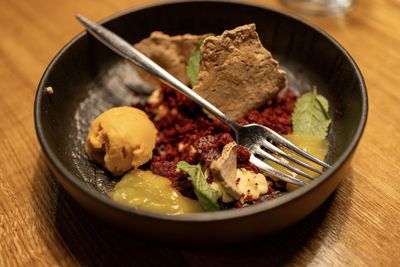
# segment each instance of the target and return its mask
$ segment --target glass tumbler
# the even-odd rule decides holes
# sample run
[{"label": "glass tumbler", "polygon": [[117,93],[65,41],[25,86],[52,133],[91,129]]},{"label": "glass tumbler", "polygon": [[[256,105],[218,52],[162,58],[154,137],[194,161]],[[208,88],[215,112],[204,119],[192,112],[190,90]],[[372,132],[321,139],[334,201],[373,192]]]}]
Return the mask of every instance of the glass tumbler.
[{"label": "glass tumbler", "polygon": [[354,0],[281,0],[284,4],[296,10],[307,14],[316,15],[338,15],[342,14],[348,10],[353,4]]}]

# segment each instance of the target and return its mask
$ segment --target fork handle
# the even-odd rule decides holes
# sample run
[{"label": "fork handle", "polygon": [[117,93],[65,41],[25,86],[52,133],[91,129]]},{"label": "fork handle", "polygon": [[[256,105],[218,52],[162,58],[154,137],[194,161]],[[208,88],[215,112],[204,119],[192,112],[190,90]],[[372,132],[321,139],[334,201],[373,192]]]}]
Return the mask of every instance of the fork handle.
[{"label": "fork handle", "polygon": [[93,36],[109,48],[121,56],[159,78],[161,80],[185,95],[205,109],[217,118],[229,126],[235,131],[237,130],[238,124],[229,118],[217,108],[170,74],[165,70],[153,61],[136,49],[126,41],[114,33],[102,26],[78,14],[75,16],[86,28]]}]

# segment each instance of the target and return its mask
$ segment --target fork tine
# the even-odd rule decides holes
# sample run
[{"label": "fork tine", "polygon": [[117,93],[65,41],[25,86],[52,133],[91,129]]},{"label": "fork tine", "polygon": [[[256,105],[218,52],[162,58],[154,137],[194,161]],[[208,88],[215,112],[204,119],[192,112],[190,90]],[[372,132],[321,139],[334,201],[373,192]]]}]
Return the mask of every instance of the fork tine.
[{"label": "fork tine", "polygon": [[280,149],[269,142],[265,140],[263,140],[263,146],[270,150],[287,159],[294,162],[299,165],[315,172],[321,174],[322,172],[314,167],[289,155]]},{"label": "fork tine", "polygon": [[283,161],[273,156],[265,151],[259,147],[258,146],[254,152],[255,153],[260,156],[264,158],[282,166],[292,171],[309,179],[314,179],[315,177],[301,170],[291,166]]},{"label": "fork tine", "polygon": [[273,141],[289,149],[313,162],[317,164],[327,168],[331,168],[331,166],[323,161],[315,157],[310,154],[299,148],[288,140],[284,138],[274,131],[266,127],[264,128],[270,133],[269,138]]},{"label": "fork tine", "polygon": [[252,154],[251,154],[250,158],[250,162],[260,169],[264,171],[268,174],[272,176],[280,179],[287,182],[302,186],[306,185],[306,183],[296,178],[279,171],[273,168],[261,160],[256,157]]}]

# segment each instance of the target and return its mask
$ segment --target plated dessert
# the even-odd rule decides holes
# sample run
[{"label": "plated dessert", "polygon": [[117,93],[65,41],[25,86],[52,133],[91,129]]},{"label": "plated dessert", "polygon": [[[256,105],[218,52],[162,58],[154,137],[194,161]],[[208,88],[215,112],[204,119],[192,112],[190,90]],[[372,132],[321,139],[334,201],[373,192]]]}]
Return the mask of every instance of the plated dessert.
[{"label": "plated dessert", "polygon": [[[249,162],[250,153],[247,149],[236,144],[230,128],[216,120],[187,98],[138,69],[143,79],[154,86],[154,91],[145,104],[128,107],[115,107],[104,112],[92,122],[85,146],[85,150],[90,159],[98,163],[120,180],[108,195],[117,202],[136,208],[173,215],[195,212],[240,208],[273,198],[296,187],[268,176]],[[241,124],[260,123],[284,135],[294,143],[323,160],[328,150],[326,139],[330,122],[328,101],[314,89],[300,96],[298,88],[288,86],[285,72],[279,68],[279,64],[261,44],[254,23],[226,31],[219,35],[211,34],[170,36],[160,32],[154,32],[147,38],[136,44],[137,48],[183,82],[191,85],[194,91],[201,95],[227,115]],[[267,163],[276,168],[280,167]]]}]

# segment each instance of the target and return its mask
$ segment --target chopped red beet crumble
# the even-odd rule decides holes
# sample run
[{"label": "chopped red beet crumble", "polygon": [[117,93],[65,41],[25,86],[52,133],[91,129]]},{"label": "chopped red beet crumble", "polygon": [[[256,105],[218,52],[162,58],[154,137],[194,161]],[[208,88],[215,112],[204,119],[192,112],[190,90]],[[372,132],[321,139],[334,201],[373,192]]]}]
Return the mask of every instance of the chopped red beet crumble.
[{"label": "chopped red beet crumble", "polygon": [[[148,103],[143,106],[137,106],[146,112],[157,128],[159,132],[156,147],[154,151],[153,157],[149,165],[153,173],[169,178],[172,182],[172,185],[184,195],[195,199],[191,182],[187,179],[186,174],[180,172],[176,172],[176,165],[178,161],[183,160],[191,164],[200,164],[208,167],[214,159],[218,158],[224,146],[228,143],[234,141],[234,133],[230,128],[221,122],[209,119],[199,106],[185,96],[166,86],[161,89],[161,100],[156,104],[152,104]],[[292,132],[292,126],[291,115],[295,104],[296,98],[288,89],[285,93],[267,101],[267,103],[262,108],[250,111],[248,115],[237,122],[241,124],[256,123],[264,125],[272,129],[281,134],[287,134]],[[245,147],[240,147],[237,154],[238,162],[238,167],[249,169],[257,173],[260,172],[256,167],[249,162],[250,153]]]}]

